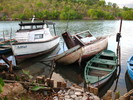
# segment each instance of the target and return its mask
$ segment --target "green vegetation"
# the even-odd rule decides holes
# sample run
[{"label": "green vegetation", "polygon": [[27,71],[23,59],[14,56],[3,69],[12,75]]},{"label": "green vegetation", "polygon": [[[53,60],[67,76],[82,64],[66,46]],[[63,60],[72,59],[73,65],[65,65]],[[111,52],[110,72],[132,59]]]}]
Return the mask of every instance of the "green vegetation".
[{"label": "green vegetation", "polygon": [[70,20],[77,19],[110,19],[116,19],[120,17],[122,17],[125,19],[129,20],[133,20],[133,9],[125,7],[122,8],[124,9],[119,8],[117,4],[109,2],[108,4],[103,0],[0,0],[0,20],[6,20],[10,19],[17,20],[27,20],[33,16],[34,15],[37,17],[35,18],[44,19],[58,19],[65,20],[72,19]]},{"label": "green vegetation", "polygon": [[0,94],[3,90],[4,83],[3,79],[0,78]]}]

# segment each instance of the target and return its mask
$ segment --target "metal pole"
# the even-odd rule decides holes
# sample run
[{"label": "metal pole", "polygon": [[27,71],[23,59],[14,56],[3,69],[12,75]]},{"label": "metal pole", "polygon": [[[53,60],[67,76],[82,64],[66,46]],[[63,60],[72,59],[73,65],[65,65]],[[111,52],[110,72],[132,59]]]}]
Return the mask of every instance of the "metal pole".
[{"label": "metal pole", "polygon": [[3,30],[3,38],[5,42],[5,35]]},{"label": "metal pole", "polygon": [[121,19],[120,26],[119,33],[121,33],[122,23],[122,17]]},{"label": "metal pole", "polygon": [[119,33],[117,33],[116,42],[118,42],[117,46],[117,50],[118,62],[119,71],[117,76],[116,77],[116,85],[114,89],[114,91],[116,91],[119,77],[120,76],[121,68],[121,54],[120,41],[121,35],[122,23],[122,19],[121,17],[120,26]]},{"label": "metal pole", "polygon": [[54,32],[55,37],[57,35],[55,29],[55,24],[53,24]]},{"label": "metal pole", "polygon": [[12,29],[11,27],[10,38],[11,40],[12,38]]}]

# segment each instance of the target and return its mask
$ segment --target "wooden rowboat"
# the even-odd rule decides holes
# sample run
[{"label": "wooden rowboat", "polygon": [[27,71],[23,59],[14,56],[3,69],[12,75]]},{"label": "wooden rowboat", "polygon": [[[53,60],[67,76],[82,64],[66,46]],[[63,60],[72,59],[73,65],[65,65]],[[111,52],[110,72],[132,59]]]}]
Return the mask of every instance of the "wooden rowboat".
[{"label": "wooden rowboat", "polygon": [[116,70],[117,69],[116,65],[117,67],[117,57],[113,51],[109,50],[104,50],[104,51],[100,53],[95,56],[89,61],[87,63],[84,70],[84,76],[86,83],[98,88],[108,81]]},{"label": "wooden rowboat", "polygon": [[133,56],[132,56],[128,59],[127,64],[127,69],[128,75],[132,83],[133,83]]},{"label": "wooden rowboat", "polygon": [[[70,35],[70,34],[66,32],[67,33],[62,34],[63,38],[64,39],[66,44],[68,48],[69,49],[64,52],[56,56],[54,59],[56,63],[64,65],[68,65],[80,60],[90,57],[98,53],[107,48],[108,42],[107,38],[105,37],[100,37],[96,38],[93,36],[91,34],[88,29],[87,31],[86,31],[79,33],[78,33],[74,35]],[[84,37],[81,36],[83,36],[83,32],[84,33],[90,34],[89,35],[88,35]]]}]

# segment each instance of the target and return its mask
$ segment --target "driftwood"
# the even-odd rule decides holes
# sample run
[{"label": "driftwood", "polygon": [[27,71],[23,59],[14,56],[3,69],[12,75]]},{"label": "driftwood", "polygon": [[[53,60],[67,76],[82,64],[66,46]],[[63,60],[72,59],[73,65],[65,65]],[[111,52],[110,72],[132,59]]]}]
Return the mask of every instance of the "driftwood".
[{"label": "driftwood", "polygon": [[[49,80],[48,83],[46,81],[47,85],[46,84],[35,83],[35,82],[26,82],[26,81],[4,80],[5,83],[15,83],[17,82],[24,85],[26,85],[30,87],[32,86],[44,86],[45,87],[45,90],[52,90],[52,89],[55,89],[58,90],[62,88],[64,88],[64,89],[70,89],[68,87],[66,87],[66,83],[61,82],[61,86],[58,86],[58,87],[53,87],[53,80],[51,80],[52,81],[52,84],[49,85],[47,84],[49,83]],[[51,85],[52,85],[52,88]],[[51,82],[50,83],[51,83]],[[48,86],[47,85],[48,85]]]},{"label": "driftwood", "polygon": [[21,81],[9,80],[4,80],[4,82],[9,83],[14,83],[18,82],[18,83],[30,85],[35,86],[35,85],[42,86],[47,86],[45,84],[41,84],[32,82]]}]

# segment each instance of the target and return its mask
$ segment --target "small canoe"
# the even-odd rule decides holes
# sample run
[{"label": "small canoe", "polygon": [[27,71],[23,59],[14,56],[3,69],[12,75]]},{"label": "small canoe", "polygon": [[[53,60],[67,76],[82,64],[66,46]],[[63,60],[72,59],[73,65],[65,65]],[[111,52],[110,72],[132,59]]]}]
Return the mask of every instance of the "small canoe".
[{"label": "small canoe", "polygon": [[133,84],[133,56],[132,56],[128,59],[127,64],[127,69],[129,77]]},{"label": "small canoe", "polygon": [[84,70],[84,75],[86,83],[98,88],[100,87],[110,79],[113,74],[116,70],[117,66],[116,68],[117,64],[117,57],[113,51],[109,50],[105,50],[95,56],[89,61],[87,63]]}]

